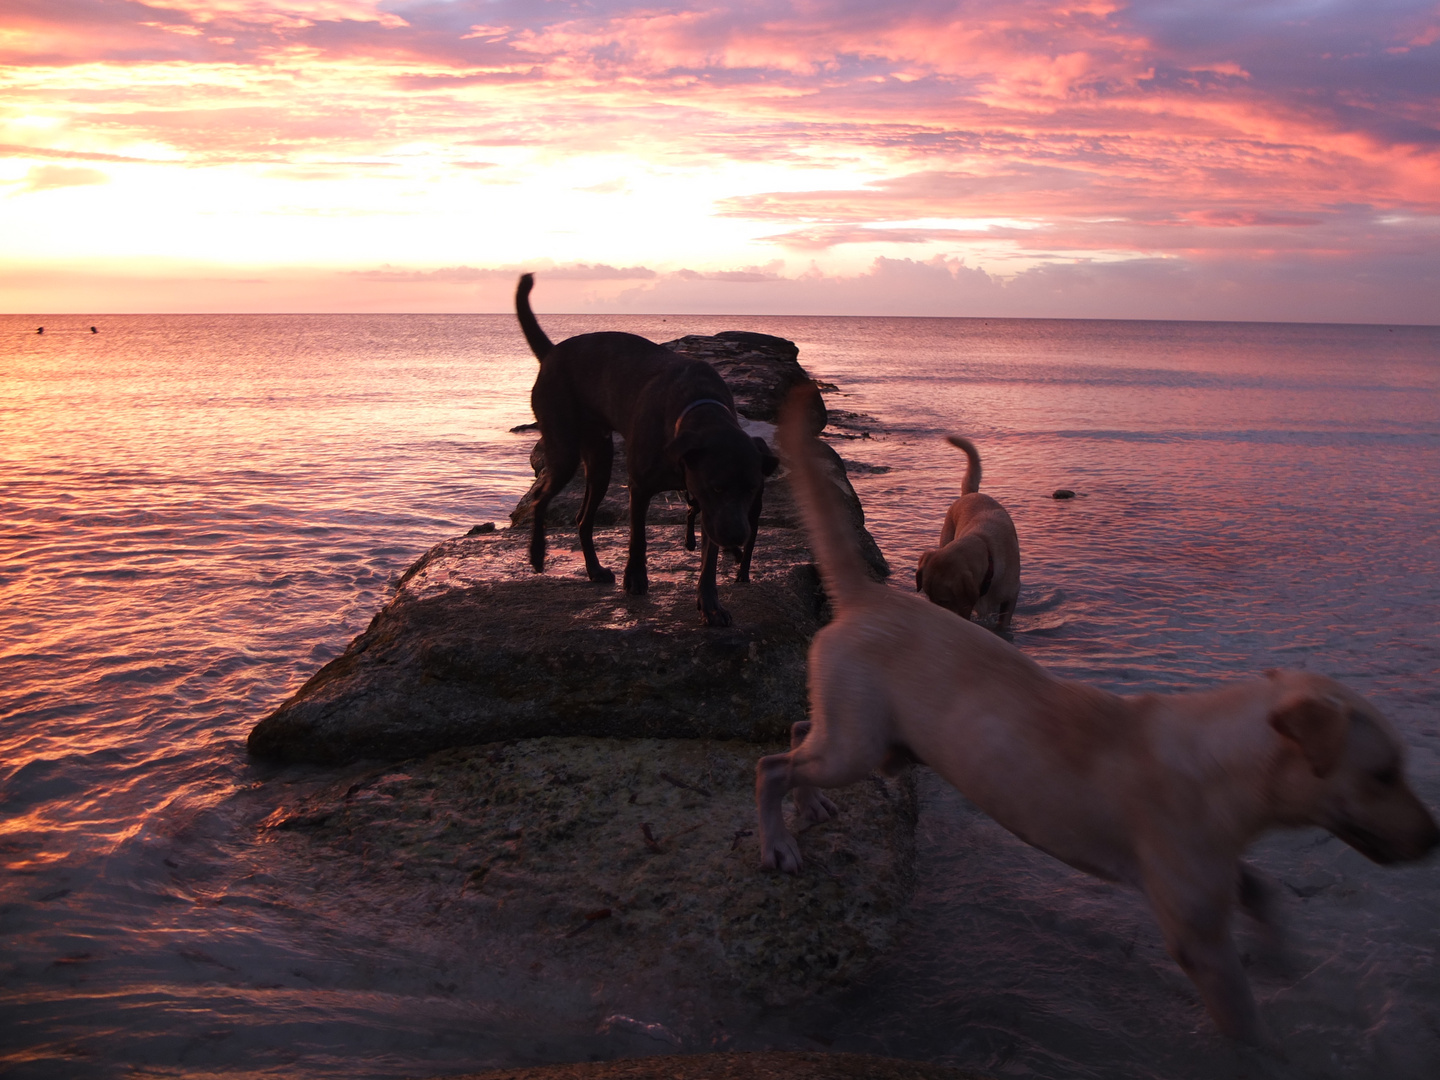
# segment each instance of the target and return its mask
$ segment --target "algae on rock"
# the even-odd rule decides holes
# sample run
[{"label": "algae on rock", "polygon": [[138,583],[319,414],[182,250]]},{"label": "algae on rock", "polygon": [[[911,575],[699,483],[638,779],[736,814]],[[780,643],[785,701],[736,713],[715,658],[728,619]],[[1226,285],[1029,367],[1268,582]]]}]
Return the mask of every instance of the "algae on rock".
[{"label": "algae on rock", "polygon": [[805,831],[805,868],[796,876],[759,872],[755,834],[754,767],[757,755],[780,747],[708,740],[564,738],[552,737],[449,750],[325,789],[270,816],[264,829],[307,867],[316,894],[425,912],[431,928],[500,936],[564,967],[606,966],[611,981],[623,986],[704,983],[776,1005],[848,982],[889,944],[911,886],[915,797],[911,780],[875,777],[835,793],[842,817]]}]

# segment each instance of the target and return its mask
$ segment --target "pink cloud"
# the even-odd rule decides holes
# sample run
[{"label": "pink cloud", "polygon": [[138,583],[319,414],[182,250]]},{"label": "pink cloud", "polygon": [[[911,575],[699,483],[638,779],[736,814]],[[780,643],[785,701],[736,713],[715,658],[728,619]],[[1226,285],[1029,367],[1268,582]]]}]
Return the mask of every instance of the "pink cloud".
[{"label": "pink cloud", "polygon": [[539,272],[549,281],[630,281],[651,279],[658,276],[653,269],[637,266],[619,268],[605,264],[589,264],[553,265],[547,260],[538,260],[534,265],[510,267],[486,268],[459,266],[427,271],[416,271],[387,268],[346,272],[355,277],[370,281],[400,283],[466,283],[499,280],[513,282],[524,272]]},{"label": "pink cloud", "polygon": [[1116,262],[1060,261],[1004,279],[952,259],[876,259],[867,271],[849,275],[810,274],[758,283],[693,280],[670,274],[606,301],[603,309],[641,313],[720,313],[1006,317],[1132,318],[1333,322],[1440,323],[1440,269],[1419,253],[1409,258],[1345,256],[1340,267],[1321,257],[1256,260],[1240,252],[1216,259],[1138,259]]},{"label": "pink cloud", "polygon": [[[1069,259],[1003,277],[953,258],[877,258],[858,273],[827,273],[814,269],[791,275],[764,267],[638,274],[632,278],[595,276],[582,267],[540,269],[546,312],[612,312],[727,317],[730,328],[746,328],[741,311],[757,315],[893,315],[971,317],[1131,318],[1440,324],[1440,271],[1432,256],[1440,225],[1431,225],[1427,235],[1368,254],[1316,251],[1258,259],[1246,248],[1187,256],[1106,261]],[[0,290],[17,300],[12,310],[361,312],[512,312],[515,267],[459,267],[427,272],[392,268],[360,274],[297,266],[237,274],[221,267],[130,264],[66,266],[0,272]],[[33,302],[46,297],[69,297],[57,307]]]},{"label": "pink cloud", "polygon": [[[619,155],[641,165],[753,177],[741,167],[804,169],[814,182],[771,184],[738,180],[712,204],[714,215],[749,225],[757,263],[777,251],[809,259],[859,243],[890,245],[891,254],[956,255],[978,241],[1056,264],[1054,282],[1121,281],[1115,270],[1079,272],[1066,258],[1161,257],[1172,285],[1171,261],[1215,267],[1238,251],[1301,275],[1331,259],[1392,259],[1414,277],[1417,257],[1387,218],[1440,216],[1440,27],[1433,0],[1363,4],[1349,0],[1305,9],[1235,0],[765,0],[532,2],[491,0],[5,0],[10,102],[54,122],[0,130],[15,157],[37,161],[17,191],[100,183],[105,174],[58,163],[175,159],[174,168],[264,164],[273,178],[330,181],[384,172],[423,184],[449,168],[477,170],[465,183],[526,183],[525,169],[552,169],[581,154]],[[649,291],[747,282],[714,275],[768,273],[744,268],[640,279]],[[634,186],[613,171],[576,182],[587,198],[624,197]],[[589,268],[621,261],[663,265],[658,255],[585,250]],[[467,267],[420,271],[433,286],[462,284]],[[1010,221],[1025,228],[947,226],[977,219]],[[702,251],[663,264],[711,265]],[[1059,296],[1032,284],[1030,298]]]}]

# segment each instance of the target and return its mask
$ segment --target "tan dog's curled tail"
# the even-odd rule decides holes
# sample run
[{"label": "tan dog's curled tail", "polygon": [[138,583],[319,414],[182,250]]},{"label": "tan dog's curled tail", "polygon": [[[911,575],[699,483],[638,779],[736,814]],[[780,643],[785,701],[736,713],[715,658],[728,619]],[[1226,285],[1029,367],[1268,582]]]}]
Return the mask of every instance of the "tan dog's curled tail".
[{"label": "tan dog's curled tail", "polygon": [[822,465],[818,440],[809,434],[813,400],[820,395],[814,382],[807,382],[791,390],[782,407],[777,432],[777,439],[782,456],[791,472],[794,493],[801,510],[812,552],[819,567],[826,592],[837,613],[856,604],[871,585],[853,528],[842,508]]},{"label": "tan dog's curled tail", "polygon": [[519,277],[515,298],[516,313],[527,342],[537,359],[543,361],[553,348],[553,344],[541,328],[531,309],[528,298],[534,284],[533,275],[528,272]]},{"label": "tan dog's curled tail", "polygon": [[967,468],[962,481],[961,491],[962,495],[978,492],[980,486],[982,473],[979,454],[977,449],[971,441],[963,437],[953,434],[946,437],[950,444],[963,451],[967,458]]}]

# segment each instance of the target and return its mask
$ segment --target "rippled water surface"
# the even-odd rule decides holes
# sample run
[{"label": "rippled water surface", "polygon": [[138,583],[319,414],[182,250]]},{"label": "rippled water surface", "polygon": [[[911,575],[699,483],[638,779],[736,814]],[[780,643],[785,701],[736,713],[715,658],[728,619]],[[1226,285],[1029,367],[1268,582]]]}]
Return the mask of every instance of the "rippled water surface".
[{"label": "rippled water surface", "polygon": [[[254,817],[304,770],[267,771],[244,757],[248,728],[364,627],[400,572],[432,543],[506,514],[529,481],[528,391],[536,367],[508,316],[3,317],[0,324],[0,1067],[17,1076],[122,1076],[134,1068],[191,1075],[404,1076],[628,1051],[558,1019],[567,990],[527,998],[474,966],[437,983],[437,958],[357,920],[348,925],[296,885],[266,881],[249,859]],[[830,407],[859,414],[872,436],[836,444],[854,469],[871,527],[903,585],[957,490],[964,459],[939,438],[947,430],[971,435],[985,458],[985,490],[1009,506],[1021,536],[1025,577],[1015,643],[1047,665],[1116,690],[1183,690],[1272,665],[1321,669],[1368,693],[1404,731],[1421,795],[1440,804],[1440,548],[1440,330],[1429,328],[904,319],[544,317],[550,335],[624,328],[656,339],[745,328],[795,339],[810,372],[837,385]],[[942,786],[928,782],[912,939],[861,988],[807,1012],[758,1020],[736,1045],[835,1046],[1035,1075],[1225,1075],[1235,1064],[1194,1028],[1203,1022],[1134,898],[1079,877],[1011,841]],[[1298,901],[1299,974],[1254,977],[1277,1026],[1316,1030],[1316,1052],[1293,1075],[1416,1075],[1440,1057],[1440,948],[1434,867],[1381,871],[1316,836],[1261,847],[1298,898],[1344,880],[1355,911],[1337,924]]]}]

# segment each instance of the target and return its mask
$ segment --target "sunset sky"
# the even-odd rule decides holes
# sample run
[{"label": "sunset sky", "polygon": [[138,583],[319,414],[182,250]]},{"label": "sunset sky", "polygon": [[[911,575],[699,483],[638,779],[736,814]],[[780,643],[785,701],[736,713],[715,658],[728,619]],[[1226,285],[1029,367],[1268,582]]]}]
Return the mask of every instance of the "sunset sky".
[{"label": "sunset sky", "polygon": [[1440,323],[1440,3],[1399,0],[1141,0],[766,0],[677,3],[660,0],[0,0],[0,310],[12,312],[351,311],[506,311],[518,270],[537,270],[536,310],[1174,318]]}]

